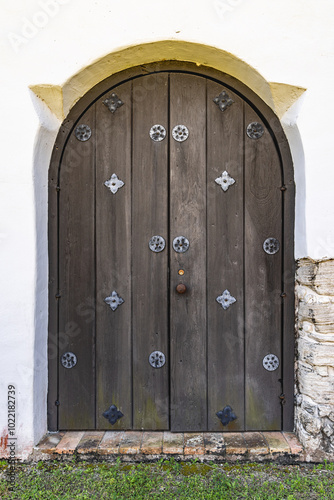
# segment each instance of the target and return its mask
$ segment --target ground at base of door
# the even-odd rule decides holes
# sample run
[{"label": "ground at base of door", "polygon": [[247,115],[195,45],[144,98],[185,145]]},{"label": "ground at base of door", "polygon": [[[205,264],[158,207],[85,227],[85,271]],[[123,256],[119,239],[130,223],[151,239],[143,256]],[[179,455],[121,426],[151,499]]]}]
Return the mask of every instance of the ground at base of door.
[{"label": "ground at base of door", "polygon": [[75,457],[83,460],[88,459],[114,461],[118,459],[125,462],[139,462],[173,458],[184,461],[196,459],[201,462],[227,462],[271,461],[290,464],[311,461],[319,462],[326,458],[316,453],[312,456],[304,450],[293,432],[245,432],[235,433],[213,432],[173,433],[169,432],[125,431],[68,431],[62,432],[48,433],[34,449],[31,459],[36,460],[65,459]]}]

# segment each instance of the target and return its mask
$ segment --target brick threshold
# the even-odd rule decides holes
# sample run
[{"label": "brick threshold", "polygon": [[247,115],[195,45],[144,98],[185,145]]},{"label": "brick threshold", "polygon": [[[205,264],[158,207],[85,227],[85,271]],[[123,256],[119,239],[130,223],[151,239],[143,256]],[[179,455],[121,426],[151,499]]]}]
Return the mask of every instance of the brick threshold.
[{"label": "brick threshold", "polygon": [[167,459],[173,457],[178,460],[192,460],[220,462],[249,461],[274,461],[282,463],[299,463],[305,461],[305,451],[294,433],[286,432],[211,432],[173,433],[169,432],[125,431],[69,431],[65,432],[48,433],[34,449],[31,458],[35,460],[62,459],[75,457],[82,459],[114,461],[119,458],[126,462],[153,461],[163,458]]}]

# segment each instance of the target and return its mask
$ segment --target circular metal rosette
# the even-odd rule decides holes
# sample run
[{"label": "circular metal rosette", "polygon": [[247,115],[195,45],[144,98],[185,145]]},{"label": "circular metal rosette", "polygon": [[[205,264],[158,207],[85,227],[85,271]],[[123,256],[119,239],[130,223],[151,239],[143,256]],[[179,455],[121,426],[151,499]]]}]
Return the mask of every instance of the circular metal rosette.
[{"label": "circular metal rosette", "polygon": [[279,251],[280,247],[279,241],[275,238],[274,237],[270,237],[266,239],[263,244],[263,248],[266,253],[271,255],[275,254]]},{"label": "circular metal rosette", "polygon": [[190,244],[188,239],[186,237],[182,236],[177,236],[179,237],[174,238],[173,243],[173,249],[178,253],[182,253],[186,252],[189,248]]},{"label": "circular metal rosette", "polygon": [[247,126],[247,130],[246,131],[249,138],[254,139],[258,139],[262,137],[264,133],[264,128],[262,124],[257,122],[252,122]]},{"label": "circular metal rosette", "polygon": [[179,124],[181,125],[176,125],[172,130],[172,136],[177,142],[181,142],[185,141],[188,137],[189,136],[189,132],[188,128],[184,125]]},{"label": "circular metal rosette", "polygon": [[155,368],[159,368],[163,367],[166,361],[165,356],[161,351],[155,351],[151,353],[149,357],[149,362],[151,366]]},{"label": "circular metal rosette", "polygon": [[90,139],[92,132],[89,126],[84,124],[80,124],[75,130],[75,135],[78,140],[84,142]]},{"label": "circular metal rosette", "polygon": [[72,352],[65,352],[61,357],[61,362],[62,366],[69,369],[74,367],[77,363],[77,359],[76,355]]},{"label": "circular metal rosette", "polygon": [[165,246],[165,240],[162,236],[156,235],[152,237],[149,242],[149,247],[151,251],[158,253],[164,250]]},{"label": "circular metal rosette", "polygon": [[275,371],[279,366],[279,360],[277,356],[273,354],[267,354],[263,359],[263,367],[268,371]]},{"label": "circular metal rosette", "polygon": [[153,141],[158,142],[159,142],[165,139],[166,135],[166,130],[163,126],[159,124],[156,124],[152,126],[149,132],[150,137]]}]

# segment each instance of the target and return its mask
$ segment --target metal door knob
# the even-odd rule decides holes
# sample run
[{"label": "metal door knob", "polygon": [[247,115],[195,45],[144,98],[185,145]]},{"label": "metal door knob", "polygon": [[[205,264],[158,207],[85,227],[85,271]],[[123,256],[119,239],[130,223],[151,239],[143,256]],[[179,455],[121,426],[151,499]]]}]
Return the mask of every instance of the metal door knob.
[{"label": "metal door knob", "polygon": [[180,294],[181,294],[185,293],[187,289],[186,285],[185,285],[181,283],[176,286],[176,291]]}]

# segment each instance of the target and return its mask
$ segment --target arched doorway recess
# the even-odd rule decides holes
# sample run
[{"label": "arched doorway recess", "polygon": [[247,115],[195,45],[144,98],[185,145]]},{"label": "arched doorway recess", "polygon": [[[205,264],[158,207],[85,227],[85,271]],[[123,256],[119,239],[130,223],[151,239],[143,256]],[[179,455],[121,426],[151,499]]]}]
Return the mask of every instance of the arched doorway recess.
[{"label": "arched doorway recess", "polygon": [[130,69],[104,80],[79,100],[61,126],[52,155],[49,182],[50,307],[49,358],[49,429],[137,429],[182,431],[257,430],[293,430],[294,285],[293,231],[294,227],[294,186],[292,162],[288,144],[278,119],[266,104],[241,82],[216,70],[187,63],[163,62]]}]

